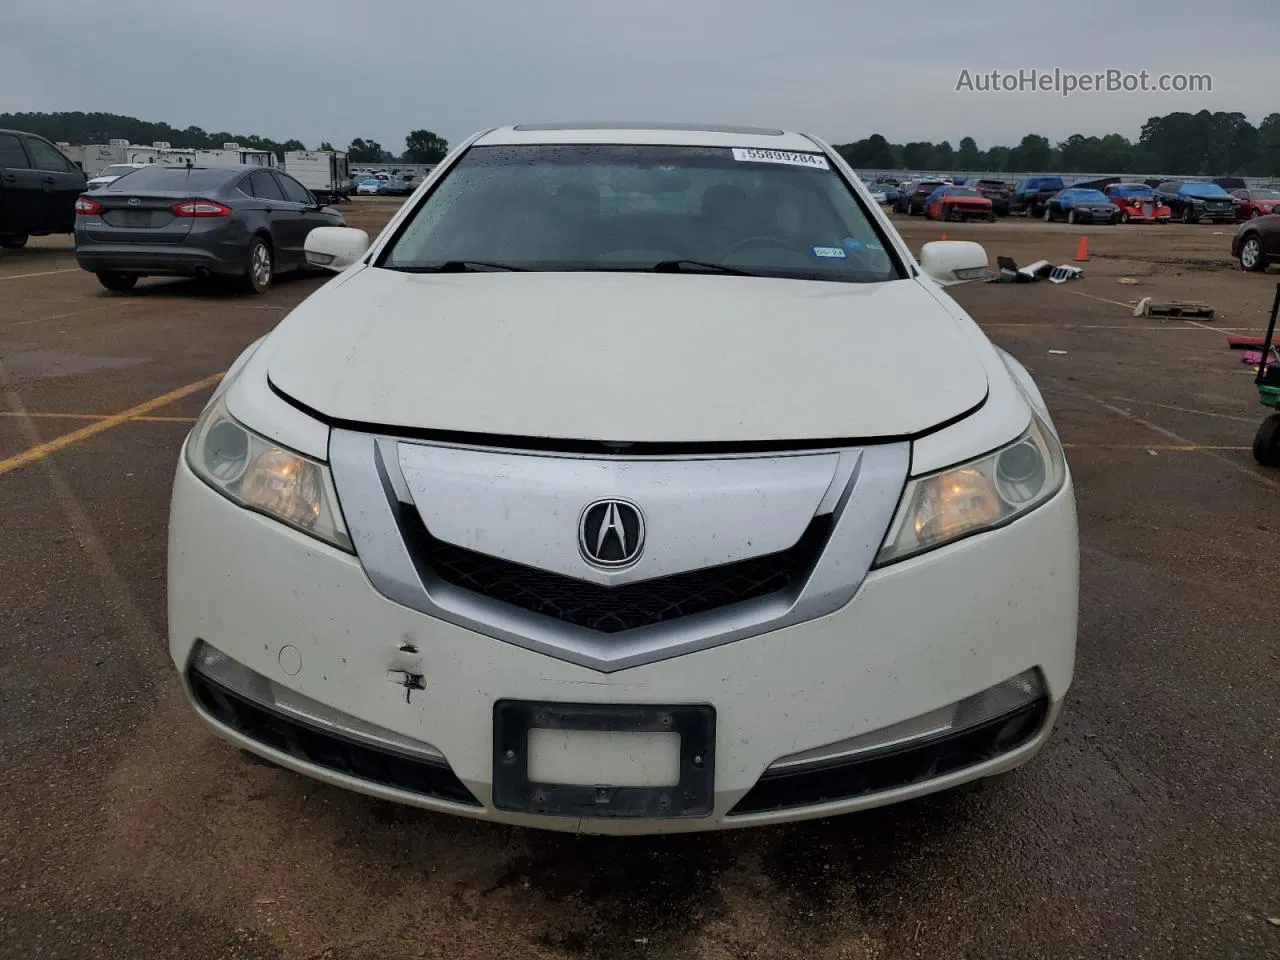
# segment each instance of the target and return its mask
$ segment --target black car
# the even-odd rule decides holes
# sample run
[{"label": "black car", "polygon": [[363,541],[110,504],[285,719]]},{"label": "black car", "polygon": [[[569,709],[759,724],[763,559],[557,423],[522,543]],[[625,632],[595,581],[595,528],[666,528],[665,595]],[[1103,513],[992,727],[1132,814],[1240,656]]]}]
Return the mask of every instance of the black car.
[{"label": "black car", "polygon": [[21,249],[30,236],[73,232],[75,224],[75,207],[77,199],[86,187],[86,175],[51,142],[33,134],[11,130],[0,130],[0,248]]},{"label": "black car", "polygon": [[965,185],[975,190],[981,195],[992,201],[992,212],[997,215],[1005,215],[1009,214],[1012,192],[1012,188],[1010,184],[1002,180],[992,179],[974,179],[966,181]]},{"label": "black car", "polygon": [[344,225],[342,214],[322,206],[295,178],[276,170],[249,166],[180,166],[155,165],[137,170],[105,187],[83,194],[75,204],[76,256],[81,268],[95,273],[104,287],[117,291],[130,290],[140,277],[155,275],[229,278],[246,292],[263,293],[277,274],[307,267],[303,243],[314,227]]},{"label": "black car", "polygon": [[1013,213],[1023,212],[1029,217],[1042,217],[1047,200],[1065,188],[1065,183],[1062,177],[1041,175],[1024,178],[1017,183],[1010,198],[1009,211]]},{"label": "black car", "polygon": [[1238,200],[1217,184],[1205,182],[1172,180],[1160,183],[1155,189],[1156,200],[1170,207],[1172,216],[1186,223],[1196,223],[1207,220],[1217,223],[1235,223]]},{"label": "black car", "polygon": [[1045,201],[1043,216],[1044,220],[1051,222],[1057,219],[1063,219],[1072,224],[1081,222],[1115,224],[1119,222],[1119,210],[1106,195],[1099,190],[1073,186],[1054,195]]},{"label": "black car", "polygon": [[894,207],[895,212],[911,215],[923,214],[926,202],[931,194],[939,187],[945,185],[942,180],[921,180],[910,183],[895,202]]}]

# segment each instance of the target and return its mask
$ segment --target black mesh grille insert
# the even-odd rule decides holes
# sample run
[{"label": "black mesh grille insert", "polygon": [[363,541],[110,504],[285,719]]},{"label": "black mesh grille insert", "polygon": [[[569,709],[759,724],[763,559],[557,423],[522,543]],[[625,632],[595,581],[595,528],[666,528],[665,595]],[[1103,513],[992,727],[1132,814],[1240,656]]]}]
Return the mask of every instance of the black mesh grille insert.
[{"label": "black mesh grille insert", "polygon": [[616,587],[606,587],[456,547],[431,537],[414,508],[405,505],[401,512],[401,526],[417,561],[446,583],[536,613],[604,633],[616,633],[728,606],[781,591],[807,574],[828,538],[831,524],[829,515],[815,519],[794,547],[770,555]]},{"label": "black mesh grille insert", "polygon": [[813,768],[765,774],[730,812],[730,816],[781,810],[855,798],[924,782],[998,757],[1030,742],[1041,729],[1048,714],[1048,702],[1042,699],[977,726],[927,742],[888,749],[870,756]]},{"label": "black mesh grille insert", "polygon": [[192,668],[187,676],[193,693],[203,709],[218,722],[260,743],[329,770],[420,795],[478,807],[478,801],[445,763],[417,759],[344,738],[284,715],[252,701]]}]

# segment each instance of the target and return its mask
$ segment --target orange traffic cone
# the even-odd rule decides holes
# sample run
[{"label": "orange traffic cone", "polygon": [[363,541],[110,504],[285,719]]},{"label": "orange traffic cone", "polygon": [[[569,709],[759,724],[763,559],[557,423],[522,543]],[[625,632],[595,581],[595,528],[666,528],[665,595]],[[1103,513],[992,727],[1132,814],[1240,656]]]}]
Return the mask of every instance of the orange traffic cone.
[{"label": "orange traffic cone", "polygon": [[1088,261],[1089,259],[1087,248],[1087,237],[1082,235],[1079,239],[1075,260],[1079,262]]},{"label": "orange traffic cone", "polygon": [[948,240],[948,236],[946,232],[942,232],[939,240],[944,241]]}]

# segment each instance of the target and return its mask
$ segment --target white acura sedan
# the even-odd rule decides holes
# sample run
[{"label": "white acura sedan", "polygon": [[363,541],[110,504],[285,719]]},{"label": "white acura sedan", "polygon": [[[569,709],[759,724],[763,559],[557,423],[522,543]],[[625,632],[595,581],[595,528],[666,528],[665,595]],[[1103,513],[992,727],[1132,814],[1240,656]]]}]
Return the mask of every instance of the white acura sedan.
[{"label": "white acura sedan", "polygon": [[220,736],[279,765],[339,786],[434,810],[544,828],[607,833],[690,832],[825,816],[887,804],[1002,773],[1027,761],[1044,745],[1073,677],[1079,555],[1073,492],[1060,441],[1038,390],[1020,363],[994,347],[941,287],[983,275],[987,254],[974,243],[927,243],[918,264],[847,165],[822,141],[773,129],[622,125],[516,125],[473,136],[442,162],[375,241],[350,228],[317,228],[306,243],[310,260],[340,273],[237,359],[188,438],[177,470],[169,536],[170,651],[197,714]]}]

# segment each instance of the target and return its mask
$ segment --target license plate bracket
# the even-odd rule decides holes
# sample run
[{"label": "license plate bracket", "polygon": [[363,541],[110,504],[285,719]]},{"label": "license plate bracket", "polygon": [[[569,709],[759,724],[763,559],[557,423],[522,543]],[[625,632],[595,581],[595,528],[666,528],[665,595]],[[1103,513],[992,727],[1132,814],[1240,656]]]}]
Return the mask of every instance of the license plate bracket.
[{"label": "license plate bracket", "polygon": [[[501,700],[494,705],[493,805],[499,810],[540,815],[591,818],[633,818],[664,819],[708,817],[713,811],[714,793],[715,709],[709,705],[620,705],[559,703]],[[536,728],[570,731],[604,731],[620,733],[678,733],[680,738],[678,783],[673,786],[650,787],[534,782],[529,775],[529,730]]]}]

